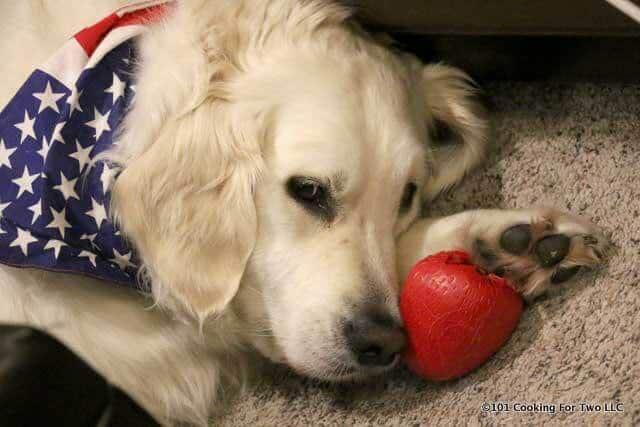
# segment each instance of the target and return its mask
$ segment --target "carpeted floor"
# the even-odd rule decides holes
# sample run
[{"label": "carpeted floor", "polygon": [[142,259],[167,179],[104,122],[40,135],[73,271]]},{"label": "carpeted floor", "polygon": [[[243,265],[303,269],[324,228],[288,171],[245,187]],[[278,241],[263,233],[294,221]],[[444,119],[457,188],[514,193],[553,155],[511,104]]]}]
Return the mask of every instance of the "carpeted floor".
[{"label": "carpeted floor", "polygon": [[[272,368],[263,383],[232,406],[220,423],[230,426],[355,425],[407,425],[512,424],[621,425],[640,425],[640,85],[627,85],[500,83],[486,88],[493,105],[496,132],[494,152],[485,168],[469,178],[461,187],[429,208],[432,214],[450,213],[477,207],[524,207],[541,203],[551,204],[588,216],[607,229],[618,249],[608,268],[598,272],[585,274],[528,307],[517,330],[505,347],[478,371],[460,380],[443,384],[427,383],[400,369],[383,380],[361,386],[340,386],[321,384],[296,376],[281,368]],[[555,404],[555,413],[513,411],[516,403]],[[624,412],[582,412],[580,402],[596,405],[620,403]],[[482,412],[484,402],[510,404],[511,412]],[[561,412],[560,404],[575,404],[575,412]]]}]

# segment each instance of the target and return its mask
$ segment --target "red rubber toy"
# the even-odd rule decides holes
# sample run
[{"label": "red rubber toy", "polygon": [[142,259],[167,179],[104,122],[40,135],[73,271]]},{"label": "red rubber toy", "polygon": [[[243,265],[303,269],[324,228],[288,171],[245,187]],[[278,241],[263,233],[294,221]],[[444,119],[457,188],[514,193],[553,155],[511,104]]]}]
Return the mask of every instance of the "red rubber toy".
[{"label": "red rubber toy", "polygon": [[505,279],[486,272],[473,265],[468,254],[462,251],[439,252],[422,260],[414,266],[405,281],[400,301],[400,308],[408,337],[408,348],[404,355],[405,362],[414,373],[429,380],[443,381],[460,377],[470,372],[482,364],[506,342],[517,325],[523,309],[522,299]]}]

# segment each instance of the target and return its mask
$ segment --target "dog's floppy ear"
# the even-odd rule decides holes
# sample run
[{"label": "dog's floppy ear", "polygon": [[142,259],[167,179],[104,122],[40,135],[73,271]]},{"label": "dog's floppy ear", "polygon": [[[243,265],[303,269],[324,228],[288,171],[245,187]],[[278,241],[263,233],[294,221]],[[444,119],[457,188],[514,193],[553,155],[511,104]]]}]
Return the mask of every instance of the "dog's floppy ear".
[{"label": "dog's floppy ear", "polygon": [[424,188],[423,193],[426,199],[431,199],[455,184],[484,158],[487,147],[488,124],[485,111],[478,99],[476,87],[470,77],[460,70],[440,63],[423,66],[421,83],[427,110],[427,124],[432,164],[431,176]]},{"label": "dog's floppy ear", "polygon": [[127,115],[116,147],[106,157],[124,167],[112,186],[111,211],[124,234],[136,249],[141,262],[141,273],[149,279],[155,301],[161,306],[177,311],[186,311],[202,322],[207,316],[220,314],[235,295],[256,239],[257,221],[253,197],[253,191],[263,168],[261,146],[264,121],[259,110],[231,99],[234,91],[231,87],[238,75],[231,54],[239,49],[233,48],[228,52],[217,48],[222,42],[207,34],[207,19],[190,16],[190,8],[177,8],[171,20],[151,29],[140,41],[135,104]]},{"label": "dog's floppy ear", "polygon": [[205,102],[192,111],[167,121],[146,149],[130,160],[114,184],[112,191],[112,204],[116,218],[125,234],[136,248],[151,283],[154,296],[159,304],[172,308],[177,304],[202,320],[209,315],[220,313],[236,293],[248,259],[254,246],[257,225],[253,194],[253,189],[260,173],[262,163],[258,143],[249,132],[236,132],[228,105],[221,105],[217,102]]}]

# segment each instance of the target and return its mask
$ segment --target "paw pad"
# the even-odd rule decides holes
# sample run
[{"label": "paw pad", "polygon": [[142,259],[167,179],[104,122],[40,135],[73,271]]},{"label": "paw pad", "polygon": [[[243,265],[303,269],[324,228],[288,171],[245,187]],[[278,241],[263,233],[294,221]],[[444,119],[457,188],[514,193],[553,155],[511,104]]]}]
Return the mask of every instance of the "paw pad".
[{"label": "paw pad", "polygon": [[525,252],[528,248],[532,238],[531,227],[529,224],[518,224],[507,229],[500,238],[500,244],[503,249],[508,252],[515,255],[519,255]]},{"label": "paw pad", "polygon": [[553,284],[558,284],[569,280],[580,270],[580,266],[574,266],[567,268],[558,268],[550,278],[550,282]]},{"label": "paw pad", "polygon": [[541,265],[544,267],[551,267],[563,260],[569,251],[570,243],[570,238],[562,233],[545,237],[537,242],[535,248],[535,252]]}]

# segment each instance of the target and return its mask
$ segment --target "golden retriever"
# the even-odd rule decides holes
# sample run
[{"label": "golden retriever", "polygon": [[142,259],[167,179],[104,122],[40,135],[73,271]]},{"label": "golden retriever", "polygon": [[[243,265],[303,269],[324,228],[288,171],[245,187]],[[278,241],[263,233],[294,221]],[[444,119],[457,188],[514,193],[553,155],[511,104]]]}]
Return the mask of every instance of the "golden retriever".
[{"label": "golden retriever", "polygon": [[[0,320],[36,325],[59,337],[114,383],[122,387],[164,423],[206,424],[230,389],[242,387],[251,354],[255,352],[308,376],[334,381],[363,378],[385,371],[396,365],[405,342],[397,303],[401,279],[416,260],[436,251],[455,248],[469,251],[480,265],[511,278],[523,295],[532,299],[552,284],[567,280],[581,267],[602,263],[608,241],[595,226],[582,219],[547,208],[472,211],[438,219],[418,219],[422,205],[457,182],[483,159],[487,144],[487,120],[477,100],[474,85],[462,71],[440,64],[426,65],[365,33],[353,19],[350,9],[330,0],[181,0],[163,21],[151,25],[139,41],[137,100],[122,129],[118,147],[108,155],[125,167],[113,186],[111,210],[140,257],[153,294],[146,295],[84,277],[0,267]],[[32,0],[0,4],[1,101],[5,104],[29,72],[78,29],[99,19],[124,1],[65,1]]]}]

